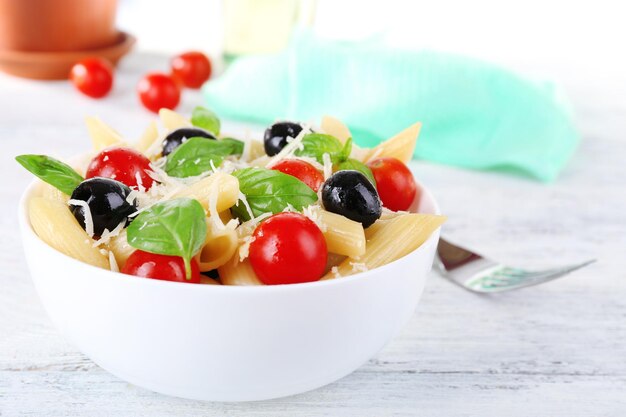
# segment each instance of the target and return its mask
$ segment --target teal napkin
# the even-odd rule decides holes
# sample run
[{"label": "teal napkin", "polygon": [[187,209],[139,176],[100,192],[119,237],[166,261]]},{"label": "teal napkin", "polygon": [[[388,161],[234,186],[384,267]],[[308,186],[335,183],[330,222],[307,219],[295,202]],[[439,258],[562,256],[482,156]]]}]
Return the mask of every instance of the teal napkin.
[{"label": "teal napkin", "polygon": [[424,122],[415,152],[415,157],[462,167],[515,173],[546,181],[554,180],[574,151],[579,139],[567,104],[552,85],[533,82],[494,65],[466,57],[430,51],[408,51],[395,49],[372,43],[356,43],[321,40],[308,33],[297,35],[286,51],[278,55],[250,56],[237,59],[222,76],[204,85],[203,92],[207,105],[225,118],[267,124],[279,119],[318,121],[322,115],[333,115],[349,126],[357,144],[371,147],[418,121]]}]

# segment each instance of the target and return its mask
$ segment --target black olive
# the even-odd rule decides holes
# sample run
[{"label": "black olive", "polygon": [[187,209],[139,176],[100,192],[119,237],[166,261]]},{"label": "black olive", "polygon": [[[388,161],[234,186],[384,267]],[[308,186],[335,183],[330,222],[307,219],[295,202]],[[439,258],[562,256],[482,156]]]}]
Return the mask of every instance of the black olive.
[{"label": "black olive", "polygon": [[322,201],[325,209],[329,211],[342,215],[352,220],[362,223],[363,227],[366,228],[373,224],[381,215],[382,211],[382,207],[380,199],[375,187],[372,184],[361,172],[353,170],[342,170],[335,173],[325,181],[322,187]]},{"label": "black olive", "polygon": [[[88,205],[93,223],[94,234],[94,238],[98,239],[106,229],[110,231],[114,229],[122,222],[126,222],[130,214],[134,213],[137,209],[136,201],[129,202],[127,199],[132,190],[123,183],[107,178],[95,177],[81,182],[72,193],[71,199],[85,201]],[[70,209],[82,228],[86,230],[84,211],[86,207],[70,203]]]},{"label": "black olive", "polygon": [[272,156],[278,154],[287,144],[288,137],[295,138],[302,130],[302,126],[297,123],[284,121],[275,123],[265,130],[264,137],[264,148],[267,155]]},{"label": "black olive", "polygon": [[162,155],[166,156],[172,152],[186,140],[195,137],[201,137],[213,140],[217,139],[214,135],[209,132],[202,129],[196,128],[180,128],[173,131],[167,135],[163,141],[162,148]]}]

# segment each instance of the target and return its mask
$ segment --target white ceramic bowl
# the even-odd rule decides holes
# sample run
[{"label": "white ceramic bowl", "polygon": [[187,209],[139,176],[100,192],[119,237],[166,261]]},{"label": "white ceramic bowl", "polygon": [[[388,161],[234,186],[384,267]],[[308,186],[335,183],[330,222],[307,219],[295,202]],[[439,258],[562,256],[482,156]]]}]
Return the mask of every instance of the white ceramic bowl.
[{"label": "white ceramic bowl", "polygon": [[[305,392],[333,382],[352,372],[377,353],[397,334],[413,313],[421,295],[427,274],[431,267],[439,235],[439,229],[419,249],[396,261],[379,268],[340,279],[293,285],[250,287],[195,285],[134,277],[99,269],[66,256],[50,247],[37,237],[28,220],[27,205],[36,188],[34,182],[25,192],[20,203],[19,216],[22,238],[33,281],[46,310],[55,324],[79,349],[100,366],[123,380],[157,392],[185,398],[215,401],[244,401],[269,399]],[[438,214],[437,204],[429,192],[424,188],[418,211]]]}]

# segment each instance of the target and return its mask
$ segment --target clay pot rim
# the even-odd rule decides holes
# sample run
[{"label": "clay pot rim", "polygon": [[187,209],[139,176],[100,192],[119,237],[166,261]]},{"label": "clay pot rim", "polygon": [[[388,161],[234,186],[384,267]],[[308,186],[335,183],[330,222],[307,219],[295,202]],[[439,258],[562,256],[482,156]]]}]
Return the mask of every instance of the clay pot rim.
[{"label": "clay pot rim", "polygon": [[74,59],[78,61],[88,55],[101,56],[107,56],[118,50],[130,50],[132,46],[136,43],[136,37],[129,33],[122,31],[118,31],[116,42],[110,46],[91,49],[87,49],[74,51],[27,51],[5,50],[0,50],[0,60],[5,62],[10,61],[18,62],[22,64],[35,62],[40,64],[43,59],[43,61],[65,61]]}]

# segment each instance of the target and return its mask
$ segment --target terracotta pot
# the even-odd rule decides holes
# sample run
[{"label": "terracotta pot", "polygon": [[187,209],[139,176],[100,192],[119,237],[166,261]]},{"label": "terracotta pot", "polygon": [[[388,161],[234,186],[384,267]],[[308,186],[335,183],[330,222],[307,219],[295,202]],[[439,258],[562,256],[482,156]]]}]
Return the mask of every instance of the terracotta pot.
[{"label": "terracotta pot", "polygon": [[8,51],[39,52],[77,51],[109,47],[117,41],[118,33],[115,28],[115,17],[117,6],[117,0],[0,0],[0,50]]}]

